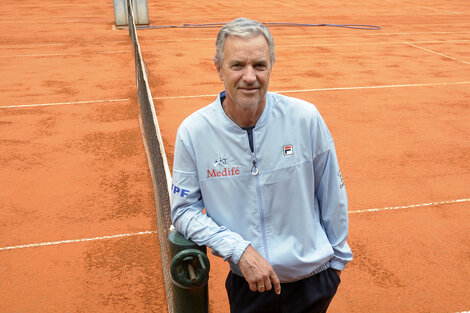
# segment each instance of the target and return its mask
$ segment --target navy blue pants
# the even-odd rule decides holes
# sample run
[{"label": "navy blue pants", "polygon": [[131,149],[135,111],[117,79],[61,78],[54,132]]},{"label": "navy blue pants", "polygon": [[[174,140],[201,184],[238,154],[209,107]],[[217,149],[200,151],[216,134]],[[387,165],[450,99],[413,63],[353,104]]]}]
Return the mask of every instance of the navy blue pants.
[{"label": "navy blue pants", "polygon": [[261,293],[251,291],[248,284],[244,278],[230,272],[226,281],[226,287],[230,304],[230,313],[321,313],[326,312],[329,305],[336,292],[340,282],[340,277],[333,269],[329,268],[313,276],[291,283],[285,283],[281,284],[281,295],[276,295],[273,288],[269,291]]}]

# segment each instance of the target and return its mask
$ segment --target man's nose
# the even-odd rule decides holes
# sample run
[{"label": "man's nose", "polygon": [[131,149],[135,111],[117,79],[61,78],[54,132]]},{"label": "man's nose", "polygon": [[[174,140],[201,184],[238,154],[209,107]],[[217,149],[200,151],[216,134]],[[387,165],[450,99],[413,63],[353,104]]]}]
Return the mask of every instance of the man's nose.
[{"label": "man's nose", "polygon": [[246,66],[244,70],[243,79],[246,83],[251,84],[255,83],[257,79],[255,69],[251,66]]}]

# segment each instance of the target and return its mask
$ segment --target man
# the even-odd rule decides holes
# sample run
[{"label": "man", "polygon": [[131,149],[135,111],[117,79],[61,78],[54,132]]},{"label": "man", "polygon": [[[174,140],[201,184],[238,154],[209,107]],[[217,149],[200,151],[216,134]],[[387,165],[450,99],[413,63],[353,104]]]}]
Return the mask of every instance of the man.
[{"label": "man", "polygon": [[198,244],[210,247],[214,253],[229,262],[231,268],[226,284],[232,313],[325,312],[340,283],[340,273],[353,256],[346,241],[348,230],[347,197],[338,164],[333,140],[321,116],[313,105],[301,100],[267,92],[270,75],[275,60],[273,39],[267,28],[260,23],[241,17],[224,26],[219,32],[216,43],[215,66],[225,89],[213,103],[189,116],[178,129],[174,158],[172,198],[172,222],[178,231]]}]

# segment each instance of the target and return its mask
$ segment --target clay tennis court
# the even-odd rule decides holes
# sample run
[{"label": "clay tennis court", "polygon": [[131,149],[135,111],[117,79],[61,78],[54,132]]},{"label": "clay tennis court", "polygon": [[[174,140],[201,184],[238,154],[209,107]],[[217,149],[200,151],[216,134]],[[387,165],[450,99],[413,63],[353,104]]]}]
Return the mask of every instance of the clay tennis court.
[{"label": "clay tennis court", "polygon": [[[270,90],[309,101],[317,106],[335,139],[338,156],[349,197],[350,225],[349,243],[355,256],[342,275],[342,283],[329,312],[434,312],[453,313],[470,311],[470,228],[470,3],[465,0],[444,0],[304,1],[271,0],[262,2],[190,1],[148,1],[150,25],[181,25],[185,23],[223,23],[242,15],[263,22],[350,24],[380,25],[381,30],[328,27],[272,27],[277,59],[271,78]],[[167,312],[161,265],[152,184],[139,124],[132,45],[127,30],[115,29],[112,1],[26,0],[0,3],[0,72],[0,312]],[[138,30],[168,160],[171,168],[176,129],[187,115],[213,101],[223,87],[216,74],[212,60],[217,28],[167,28]],[[212,256],[209,286],[210,313],[229,313],[224,284],[229,266]]]}]

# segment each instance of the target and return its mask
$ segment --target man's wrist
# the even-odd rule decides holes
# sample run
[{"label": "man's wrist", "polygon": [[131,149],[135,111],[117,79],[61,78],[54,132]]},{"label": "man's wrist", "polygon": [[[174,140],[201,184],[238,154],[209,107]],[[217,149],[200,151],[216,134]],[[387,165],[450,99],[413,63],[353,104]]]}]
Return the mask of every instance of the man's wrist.
[{"label": "man's wrist", "polygon": [[243,241],[236,245],[235,247],[232,254],[231,260],[233,263],[238,265],[239,261],[246,249],[250,244],[251,243],[247,241]]}]

